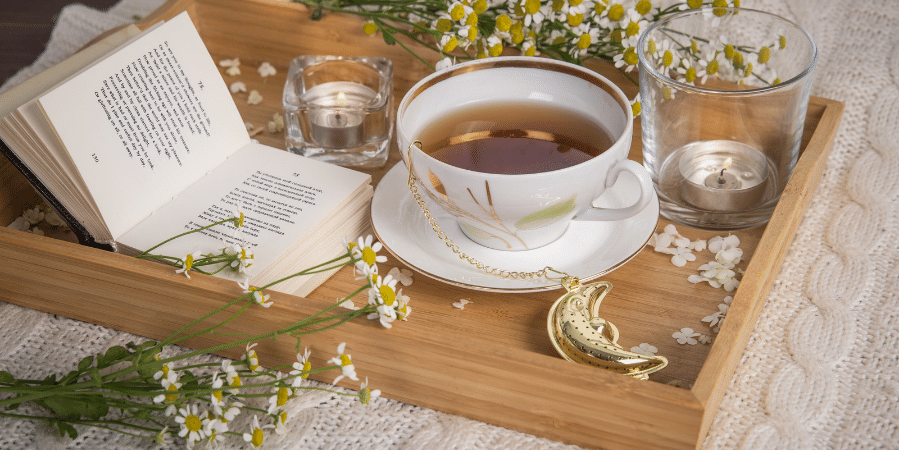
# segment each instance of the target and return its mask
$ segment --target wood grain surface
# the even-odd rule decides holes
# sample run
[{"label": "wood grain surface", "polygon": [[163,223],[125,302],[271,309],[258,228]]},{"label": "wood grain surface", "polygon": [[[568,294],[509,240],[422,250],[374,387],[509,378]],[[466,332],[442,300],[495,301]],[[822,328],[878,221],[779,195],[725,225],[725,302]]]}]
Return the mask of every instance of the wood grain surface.
[{"label": "wood grain surface", "polygon": [[[615,286],[602,304],[601,315],[619,328],[625,349],[645,342],[655,345],[671,364],[644,382],[565,361],[555,353],[546,332],[547,310],[563,291],[523,294],[497,294],[452,287],[417,274],[414,284],[404,288],[414,312],[408,320],[385,331],[374,321],[358,320],[304,340],[313,352],[313,365],[321,365],[334,354],[338,343],[345,341],[359,372],[388,397],[579,445],[597,448],[695,448],[701,441],[726,390],[811,194],[818,182],[842,111],[842,103],[813,97],[809,108],[800,163],[769,225],[737,232],[748,261],[739,264],[746,272],[721,331],[712,345],[679,345],[670,335],[685,326],[713,336],[701,318],[715,311],[727,293],[704,284],[691,284],[685,279],[714,256],[706,251],[685,268],[674,267],[666,255],[645,249],[625,266],[602,278]],[[0,266],[0,298],[14,303],[158,339],[240,293],[233,283],[198,275],[189,280],[165,266],[5,229],[0,230],[0,257],[18,263]],[[388,47],[380,37],[364,35],[357,17],[328,13],[319,21],[310,20],[310,12],[303,6],[270,0],[171,0],[141,25],[189,11],[215,61],[239,56],[243,75],[225,78],[227,82],[241,80],[264,96],[261,105],[247,105],[245,93],[233,95],[244,120],[263,125],[281,110],[280,98],[289,62],[295,55],[314,54],[386,56],[394,60],[395,105],[413,84],[431,71],[397,45]],[[283,326],[325,307],[358,287],[349,268],[343,270],[306,298],[279,295],[271,309],[252,309],[231,328],[260,333]],[[275,339],[258,344],[263,365],[276,366],[294,361],[293,340]],[[638,87],[607,64],[590,65],[634,96]],[[283,134],[263,132],[254,137],[267,145],[284,148]],[[23,180],[12,175],[0,183],[0,194],[22,189]],[[221,336],[207,336],[185,342],[194,349],[221,343]],[[386,167],[370,171],[376,183],[400,158],[394,146]],[[723,233],[678,227],[690,239],[707,239]],[[277,68],[278,75],[262,79],[254,69],[265,60]],[[641,161],[639,120],[630,157]],[[462,310],[451,305],[463,297],[473,301]],[[240,358],[242,348],[218,353]],[[399,263],[390,260],[380,268],[383,273]],[[0,203],[7,215],[15,205]],[[10,170],[3,159],[0,170]],[[661,219],[660,228],[671,222]]]}]

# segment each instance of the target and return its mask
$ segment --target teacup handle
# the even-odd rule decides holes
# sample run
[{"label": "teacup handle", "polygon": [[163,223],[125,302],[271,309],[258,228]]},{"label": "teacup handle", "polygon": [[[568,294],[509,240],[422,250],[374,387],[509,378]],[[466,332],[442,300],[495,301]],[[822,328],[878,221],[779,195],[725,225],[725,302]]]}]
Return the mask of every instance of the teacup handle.
[{"label": "teacup handle", "polygon": [[640,191],[640,198],[632,205],[627,207],[612,209],[592,207],[577,215],[573,220],[604,221],[610,221],[626,219],[635,215],[644,209],[649,203],[652,198],[653,186],[649,175],[646,170],[641,164],[629,159],[625,159],[617,163],[608,173],[605,181],[605,185],[607,189],[613,186],[622,172],[630,172],[636,177],[639,183]]}]

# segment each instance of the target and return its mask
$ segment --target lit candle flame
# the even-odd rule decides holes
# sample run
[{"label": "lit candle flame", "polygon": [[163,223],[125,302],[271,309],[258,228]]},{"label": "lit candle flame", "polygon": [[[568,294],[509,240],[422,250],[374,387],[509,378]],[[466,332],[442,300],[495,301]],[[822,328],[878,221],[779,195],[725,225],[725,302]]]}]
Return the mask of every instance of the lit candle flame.
[{"label": "lit candle flame", "polygon": [[336,103],[339,105],[346,105],[347,101],[347,98],[344,92],[340,91],[337,95]]},{"label": "lit candle flame", "polygon": [[722,169],[722,171],[726,170],[732,165],[732,161],[733,162],[731,157],[728,157],[723,164]]}]

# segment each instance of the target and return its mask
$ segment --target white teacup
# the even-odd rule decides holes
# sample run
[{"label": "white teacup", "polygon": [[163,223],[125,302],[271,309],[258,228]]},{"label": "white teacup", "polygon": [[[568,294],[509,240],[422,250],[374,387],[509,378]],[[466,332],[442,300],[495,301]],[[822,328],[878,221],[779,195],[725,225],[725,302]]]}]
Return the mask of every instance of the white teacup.
[{"label": "white teacup", "polygon": [[[476,60],[459,64],[426,77],[407,92],[398,108],[397,123],[398,145],[405,163],[411,166],[420,190],[426,193],[429,208],[440,206],[455,217],[466,236],[476,243],[498,250],[528,250],[546,245],[563,236],[571,220],[620,220],[633,216],[645,208],[651,199],[653,186],[644,166],[627,158],[632,139],[633,117],[629,101],[619,88],[595,72],[573,64],[544,58],[522,57],[500,57]],[[516,120],[527,120],[530,111],[549,109],[579,115],[588,126],[571,126],[571,121],[548,119],[542,122],[525,124],[529,136],[554,137],[548,141],[578,142],[598,129],[604,130],[612,144],[609,148],[576,164],[553,170],[519,174],[489,173],[458,167],[431,157],[440,145],[424,143],[424,150],[413,143],[432,133],[436,125],[451,122],[446,116],[465,111],[487,110],[494,114],[498,105],[514,105],[507,114],[499,113],[496,128],[516,128]],[[594,207],[593,202],[612,186],[622,172],[631,172],[639,182],[640,196],[635,204],[617,210]],[[518,150],[503,150],[489,154],[512,164],[518,159]],[[500,136],[520,137],[525,133],[517,130]]]}]

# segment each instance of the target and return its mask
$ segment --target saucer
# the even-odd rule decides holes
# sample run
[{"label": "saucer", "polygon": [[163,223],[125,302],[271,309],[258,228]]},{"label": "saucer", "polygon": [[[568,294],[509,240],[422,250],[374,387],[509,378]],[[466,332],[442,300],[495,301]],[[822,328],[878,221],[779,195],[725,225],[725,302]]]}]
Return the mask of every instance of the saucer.
[{"label": "saucer", "polygon": [[[541,270],[546,266],[579,278],[582,282],[597,278],[618,268],[638,254],[648,241],[657,227],[659,216],[659,202],[654,190],[648,206],[632,218],[616,221],[572,221],[567,231],[557,240],[540,248],[522,251],[504,251],[487,248],[471,241],[463,233],[453,217],[437,205],[426,202],[428,208],[442,230],[463,252],[486,265],[509,271],[528,272]],[[399,161],[382,179],[375,190],[371,210],[372,227],[377,238],[393,256],[419,273],[451,285],[477,290],[506,293],[546,291],[561,288],[560,280],[544,278],[514,279],[488,274],[462,259],[440,240],[412,196],[407,185],[408,169]],[[593,205],[608,208],[620,208],[635,203],[639,194],[638,181],[630,173],[623,173],[613,187],[607,189]]]}]

